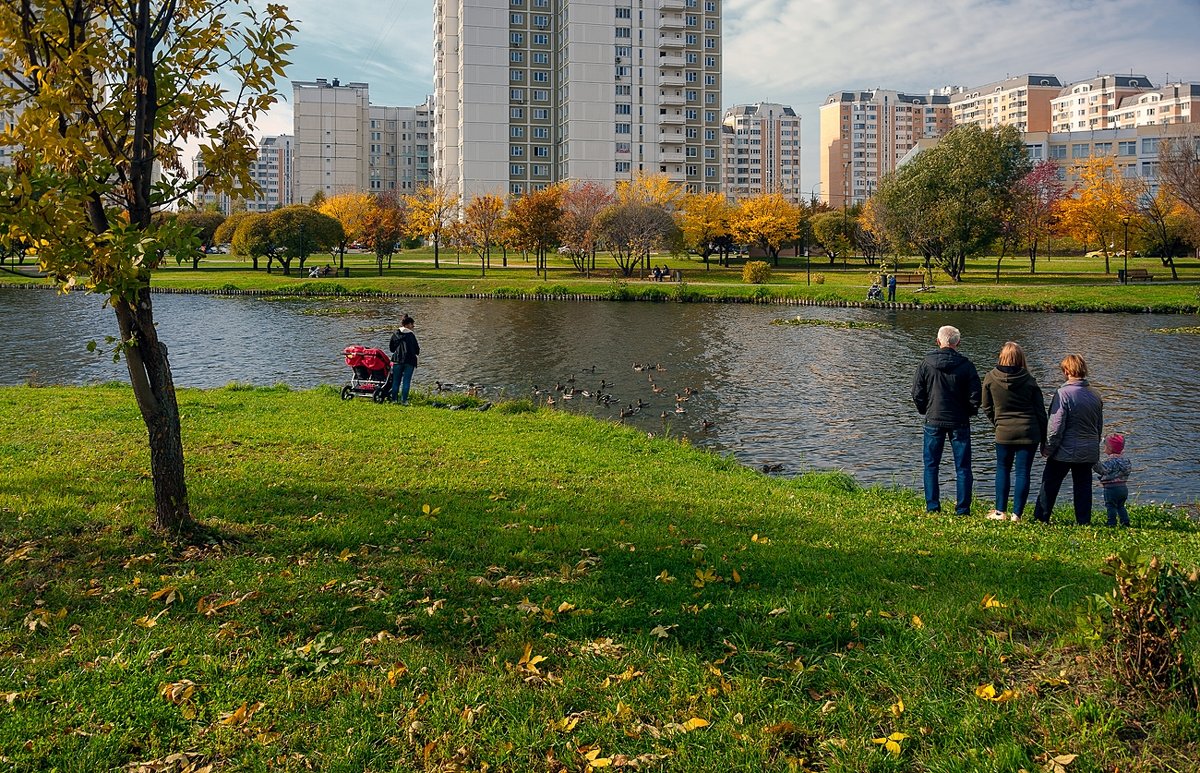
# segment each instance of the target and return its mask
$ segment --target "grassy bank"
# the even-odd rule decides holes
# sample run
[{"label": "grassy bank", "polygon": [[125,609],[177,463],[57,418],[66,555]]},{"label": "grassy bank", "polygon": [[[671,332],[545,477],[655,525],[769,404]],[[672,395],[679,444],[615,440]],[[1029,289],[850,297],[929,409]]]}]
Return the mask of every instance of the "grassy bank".
[{"label": "grassy bank", "polygon": [[[726,269],[713,263],[706,267],[698,257],[678,258],[656,255],[653,262],[682,272],[683,283],[620,277],[608,260],[598,259],[598,273],[584,278],[565,261],[551,260],[547,277],[536,275],[532,265],[513,255],[505,268],[497,256],[484,276],[475,257],[443,252],[439,269],[434,270],[428,249],[402,253],[379,277],[372,255],[355,253],[345,256],[350,275],[315,280],[296,269],[291,276],[250,270],[249,264],[231,256],[209,255],[196,270],[172,265],[155,273],[155,287],[186,291],[218,291],[225,290],[322,293],[340,292],[448,296],[477,295],[519,296],[523,294],[600,296],[623,300],[789,300],[833,303],[862,301],[876,268],[857,258],[832,263],[816,258],[810,268],[802,258],[784,258],[767,283],[758,286],[742,283],[742,258]],[[997,281],[995,257],[972,260],[961,283],[935,271],[936,290],[918,293],[915,285],[898,286],[897,302],[923,305],[952,304],[1072,311],[1128,311],[1195,312],[1200,306],[1200,262],[1190,259],[1179,262],[1177,282],[1156,258],[1131,258],[1130,268],[1145,268],[1155,280],[1119,285],[1114,272],[1125,264],[1112,260],[1112,273],[1105,274],[1103,260],[1059,256],[1040,260],[1037,273],[1029,274],[1027,262],[1007,258]],[[918,258],[901,259],[900,272],[919,271]],[[45,281],[0,274],[1,282],[36,283]],[[329,255],[312,256],[309,266],[335,262]]]},{"label": "grassy bank", "polygon": [[[222,770],[642,770],[1012,771],[1046,769],[1051,757],[1076,754],[1070,772],[1189,770],[1200,755],[1200,724],[1177,698],[1118,686],[1111,653],[1076,623],[1092,595],[1112,586],[1099,572],[1104,556],[1130,545],[1195,564],[1200,558],[1200,535],[1189,522],[1160,509],[1137,508],[1132,531],[928,517],[913,493],[860,489],[838,474],[774,480],[714,455],[578,416],[498,407],[484,413],[341,402],[333,390],[231,389],[180,392],[192,503],[214,537],[200,545],[175,545],[145,530],[151,501],[143,428],[126,387],[88,388],[0,388],[0,696],[0,761],[7,770],[94,771],[180,756]],[[875,741],[900,732],[894,754]]]}]

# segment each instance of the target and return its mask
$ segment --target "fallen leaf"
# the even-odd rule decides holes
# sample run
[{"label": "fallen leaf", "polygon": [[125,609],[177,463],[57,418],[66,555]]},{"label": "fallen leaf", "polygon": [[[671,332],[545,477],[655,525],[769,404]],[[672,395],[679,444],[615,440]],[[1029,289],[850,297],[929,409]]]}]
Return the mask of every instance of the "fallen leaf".
[{"label": "fallen leaf", "polygon": [[911,622],[912,627],[919,630],[924,628],[924,624],[922,620],[919,616],[913,614]]},{"label": "fallen leaf", "polygon": [[982,609],[997,608],[1005,608],[1009,605],[999,601],[993,594],[986,594],[981,603]]},{"label": "fallen leaf", "polygon": [[892,704],[889,709],[892,715],[897,718],[905,711],[905,706],[902,699],[897,699],[896,703]]},{"label": "fallen leaf", "polygon": [[265,704],[261,702],[257,702],[253,704],[244,703],[237,709],[232,712],[220,714],[219,723],[228,726],[240,726],[248,723],[256,712],[263,708]]}]

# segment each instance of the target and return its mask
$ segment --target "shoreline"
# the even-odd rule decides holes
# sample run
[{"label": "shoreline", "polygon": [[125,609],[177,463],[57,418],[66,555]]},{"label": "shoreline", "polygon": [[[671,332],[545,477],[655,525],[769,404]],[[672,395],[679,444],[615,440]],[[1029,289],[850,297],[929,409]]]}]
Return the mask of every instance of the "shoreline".
[{"label": "shoreline", "polygon": [[[478,300],[554,301],[577,302],[627,302],[745,304],[832,308],[877,309],[895,311],[985,311],[1008,312],[1200,315],[1200,300],[1190,305],[1118,304],[1099,306],[1091,304],[1067,304],[1059,302],[1046,302],[1033,304],[957,302],[886,302],[830,298],[805,298],[755,291],[748,295],[732,294],[709,294],[678,285],[666,285],[673,290],[663,289],[656,284],[649,287],[632,289],[616,293],[526,292],[513,288],[502,288],[495,291],[455,293],[387,291],[371,289],[351,290],[339,285],[326,290],[305,286],[287,290],[269,289],[149,287],[153,294],[181,295],[367,299],[458,298]],[[46,290],[57,291],[56,287],[47,284],[0,282],[0,289]]]}]

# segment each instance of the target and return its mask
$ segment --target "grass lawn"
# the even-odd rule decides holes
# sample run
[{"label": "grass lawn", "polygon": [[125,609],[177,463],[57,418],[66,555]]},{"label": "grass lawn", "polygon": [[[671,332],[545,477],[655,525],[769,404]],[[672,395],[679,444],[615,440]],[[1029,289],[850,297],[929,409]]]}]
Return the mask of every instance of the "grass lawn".
[{"label": "grass lawn", "polygon": [[[218,770],[726,771],[1049,771],[1056,756],[1069,772],[1194,770],[1200,755],[1200,722],[1177,694],[1120,686],[1109,645],[1081,623],[1091,596],[1113,586],[1100,572],[1104,557],[1129,545],[1192,565],[1200,561],[1200,530],[1176,511],[1135,507],[1134,529],[1076,528],[1064,510],[1052,526],[927,516],[915,493],[859,488],[837,473],[773,479],[715,455],[582,417],[509,405],[482,412],[341,402],[334,390],[234,389],[180,391],[192,506],[210,531],[197,545],[172,542],[146,529],[152,500],[144,430],[128,388],[0,388],[0,768],[92,772],[173,759]],[[1194,631],[1188,657],[1200,663]]]},{"label": "grass lawn", "polygon": [[[759,286],[742,283],[742,258],[726,269],[712,262],[707,269],[699,257],[653,256],[652,263],[683,272],[683,284],[621,277],[607,256],[597,257],[598,275],[583,278],[565,259],[551,258],[548,276],[537,276],[532,264],[513,254],[504,268],[498,254],[483,277],[476,256],[442,250],[439,269],[433,269],[432,250],[422,249],[400,253],[379,277],[373,255],[352,252],[345,257],[350,277],[310,279],[295,266],[291,276],[250,270],[248,262],[226,255],[208,256],[195,271],[188,266],[167,266],[154,273],[156,287],[203,291],[227,289],[285,292],[377,292],[447,296],[474,294],[518,295],[522,293],[599,295],[618,299],[697,300],[705,298],[775,300],[862,301],[876,268],[855,257],[829,265],[827,258],[814,258],[811,268],[804,265],[805,258],[783,258],[769,281]],[[935,291],[918,293],[915,285],[899,285],[897,302],[923,304],[974,304],[1035,309],[1192,312],[1200,308],[1200,259],[1177,260],[1178,282],[1157,258],[1130,258],[1129,267],[1146,269],[1154,281],[1119,285],[1115,272],[1125,264],[1114,257],[1107,275],[1102,259],[1056,256],[1039,260],[1037,274],[1030,274],[1025,259],[1006,257],[997,283],[995,257],[984,257],[970,262],[963,282],[956,283],[940,272],[934,272]],[[912,257],[899,260],[901,274],[920,271],[920,259]],[[338,262],[329,255],[314,255],[307,264],[310,268]],[[45,280],[24,279],[5,273],[0,280],[19,283]]]}]

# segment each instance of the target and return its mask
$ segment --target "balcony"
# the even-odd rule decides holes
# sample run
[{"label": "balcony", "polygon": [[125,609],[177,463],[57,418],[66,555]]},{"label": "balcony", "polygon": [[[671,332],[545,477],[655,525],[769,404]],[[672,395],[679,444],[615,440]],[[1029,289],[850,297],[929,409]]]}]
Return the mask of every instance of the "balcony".
[{"label": "balcony", "polygon": [[672,72],[674,73],[661,73],[659,79],[659,85],[669,87],[681,87],[685,85],[684,75],[681,73]]},{"label": "balcony", "polygon": [[665,150],[660,150],[659,157],[660,163],[684,163],[685,158],[683,153],[681,151]]},{"label": "balcony", "polygon": [[665,14],[660,15],[659,24],[660,29],[666,30],[683,29],[685,25],[683,16],[676,14]]},{"label": "balcony", "polygon": [[662,67],[682,67],[686,64],[683,56],[674,52],[665,52],[665,55],[660,53],[658,60],[657,66]]},{"label": "balcony", "polygon": [[685,135],[683,132],[676,130],[671,130],[669,131],[664,129],[660,133],[658,142],[662,144],[681,144],[685,143]]},{"label": "balcony", "polygon": [[658,8],[661,10],[667,11],[672,10],[676,10],[680,11],[685,10],[686,0],[659,0]]},{"label": "balcony", "polygon": [[658,48],[677,48],[682,49],[685,45],[685,40],[682,35],[668,36],[663,35],[658,38]]},{"label": "balcony", "polygon": [[668,92],[666,93],[660,92],[658,103],[665,106],[681,106],[685,104],[685,98],[683,94],[679,92]]},{"label": "balcony", "polygon": [[681,111],[664,115],[659,114],[659,125],[682,125],[687,121]]}]

